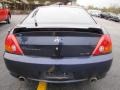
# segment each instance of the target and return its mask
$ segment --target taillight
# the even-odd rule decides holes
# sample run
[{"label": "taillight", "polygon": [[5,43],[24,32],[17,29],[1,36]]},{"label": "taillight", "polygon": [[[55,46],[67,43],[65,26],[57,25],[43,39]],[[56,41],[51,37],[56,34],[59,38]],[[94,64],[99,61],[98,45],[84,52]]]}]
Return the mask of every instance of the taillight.
[{"label": "taillight", "polygon": [[94,56],[106,54],[111,53],[112,49],[112,43],[109,35],[102,35],[102,36],[99,41],[97,45],[92,54]]},{"label": "taillight", "polygon": [[6,36],[5,44],[5,48],[6,52],[13,53],[11,54],[16,54],[20,55],[23,54],[23,53],[20,47],[16,38],[13,34],[8,34],[7,38]]}]

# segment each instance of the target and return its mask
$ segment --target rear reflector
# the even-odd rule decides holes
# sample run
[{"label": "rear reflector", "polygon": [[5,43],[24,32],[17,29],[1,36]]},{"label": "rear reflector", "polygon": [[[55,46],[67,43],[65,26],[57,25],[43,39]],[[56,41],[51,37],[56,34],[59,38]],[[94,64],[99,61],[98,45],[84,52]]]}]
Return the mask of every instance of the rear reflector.
[{"label": "rear reflector", "polygon": [[102,36],[99,41],[97,45],[92,54],[94,56],[106,54],[111,53],[112,49],[112,43],[109,35],[102,35]]},{"label": "rear reflector", "polygon": [[23,54],[23,53],[20,47],[16,38],[13,34],[8,34],[7,38],[6,36],[5,44],[5,48],[6,52],[13,53],[11,54],[16,54],[20,55]]}]

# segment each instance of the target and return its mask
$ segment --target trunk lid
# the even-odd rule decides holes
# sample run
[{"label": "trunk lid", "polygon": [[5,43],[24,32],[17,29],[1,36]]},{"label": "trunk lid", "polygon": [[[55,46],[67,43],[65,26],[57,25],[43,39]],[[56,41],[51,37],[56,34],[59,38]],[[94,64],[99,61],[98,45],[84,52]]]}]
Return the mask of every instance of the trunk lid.
[{"label": "trunk lid", "polygon": [[72,57],[79,57],[90,56],[93,51],[95,48],[100,38],[103,33],[101,29],[93,28],[86,29],[74,28],[42,28],[38,29],[32,28],[31,29],[25,28],[19,28],[15,30],[14,29],[14,34],[15,34],[20,45],[24,53],[24,55],[32,56],[47,57],[55,58]]}]

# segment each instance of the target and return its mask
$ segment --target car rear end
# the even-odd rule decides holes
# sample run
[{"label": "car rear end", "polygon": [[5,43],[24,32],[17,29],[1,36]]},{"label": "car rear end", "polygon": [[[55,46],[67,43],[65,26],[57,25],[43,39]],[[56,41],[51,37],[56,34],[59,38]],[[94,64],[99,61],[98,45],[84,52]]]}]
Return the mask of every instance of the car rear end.
[{"label": "car rear end", "polygon": [[[62,83],[75,82],[89,80],[100,79],[104,77],[108,71],[111,65],[112,61],[112,45],[110,37],[107,32],[100,28],[94,26],[94,27],[86,25],[70,24],[45,24],[45,25],[37,23],[38,27],[34,22],[35,26],[34,28],[18,27],[11,31],[9,33],[6,38],[5,45],[5,49],[6,51],[4,55],[5,62],[7,66],[8,69],[12,75],[18,77],[22,77],[33,80],[38,81],[44,80],[48,82],[55,83]],[[63,8],[64,10],[64,7],[60,7]]]}]

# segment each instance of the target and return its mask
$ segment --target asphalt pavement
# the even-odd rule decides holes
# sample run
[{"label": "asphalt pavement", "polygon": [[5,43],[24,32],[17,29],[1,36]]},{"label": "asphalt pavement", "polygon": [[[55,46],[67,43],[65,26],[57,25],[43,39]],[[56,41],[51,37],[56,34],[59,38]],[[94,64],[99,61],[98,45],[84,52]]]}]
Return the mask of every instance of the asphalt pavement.
[{"label": "asphalt pavement", "polygon": [[[120,90],[120,23],[115,22],[102,19],[98,18],[95,18],[95,20],[105,28],[110,34],[112,38],[113,44],[113,54],[114,60],[112,66],[110,70],[105,78],[94,83],[84,83],[66,84],[48,84],[48,90]],[[13,15],[11,24],[0,23],[0,90],[36,90],[37,86],[37,84],[36,82],[28,81],[22,82],[15,78],[10,75],[4,63],[3,57],[4,49],[4,44],[5,36],[6,36],[8,31],[15,27],[15,25],[21,22],[26,16],[27,15]]]}]

